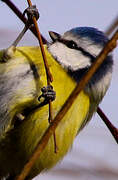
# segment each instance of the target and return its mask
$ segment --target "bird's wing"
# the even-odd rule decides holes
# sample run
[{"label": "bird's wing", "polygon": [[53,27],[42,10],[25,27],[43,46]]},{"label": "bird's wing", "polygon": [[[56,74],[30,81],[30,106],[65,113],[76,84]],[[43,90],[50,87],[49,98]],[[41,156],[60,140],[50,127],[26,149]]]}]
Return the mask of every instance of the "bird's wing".
[{"label": "bird's wing", "polygon": [[[37,68],[37,65],[35,65],[34,60],[35,58],[35,62],[40,59],[41,55],[40,52],[38,57],[34,57],[34,52],[29,46],[29,48],[22,47],[24,48],[18,49],[14,52],[13,52],[11,57],[5,62],[1,61],[4,59],[3,55],[3,51],[0,52],[0,135],[2,135],[7,131],[12,128],[12,124],[14,124],[13,120],[15,115],[20,112],[21,112],[24,107],[27,106],[33,106],[31,105],[38,102],[35,102],[35,101],[41,88],[40,85],[40,81]],[[35,48],[35,53],[37,50],[37,48]],[[34,58],[33,60],[31,59]]]}]

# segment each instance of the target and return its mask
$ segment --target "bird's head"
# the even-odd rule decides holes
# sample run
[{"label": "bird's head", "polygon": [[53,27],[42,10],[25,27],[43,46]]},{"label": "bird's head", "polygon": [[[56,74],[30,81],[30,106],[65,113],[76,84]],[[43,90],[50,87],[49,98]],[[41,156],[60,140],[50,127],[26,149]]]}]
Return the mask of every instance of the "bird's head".
[{"label": "bird's head", "polygon": [[106,43],[108,40],[106,36],[100,31],[97,30],[97,29],[89,27],[77,27],[79,28],[74,28],[69,31],[65,32],[64,35],[61,36],[60,34],[50,31],[49,33],[51,38],[53,42],[49,45],[49,50],[51,53],[56,59],[64,68],[73,70],[74,71],[76,70],[90,67],[93,62],[98,54],[99,54],[103,47]]},{"label": "bird's head", "polygon": [[[95,28],[89,27],[76,27],[66,32],[62,35],[59,34],[51,31],[49,33],[52,40],[52,43],[49,44],[48,49],[49,51],[56,60],[60,63],[63,68],[67,70],[74,79],[78,82],[85,73],[90,67],[105,45],[108,41],[107,37],[104,33],[100,31]],[[96,72],[89,83],[88,82],[89,87],[93,85],[97,85],[98,90],[105,89],[103,95],[105,92],[109,85],[111,77],[113,61],[111,55],[108,55],[108,56],[101,66]],[[97,84],[104,83],[105,88],[100,88]]]}]

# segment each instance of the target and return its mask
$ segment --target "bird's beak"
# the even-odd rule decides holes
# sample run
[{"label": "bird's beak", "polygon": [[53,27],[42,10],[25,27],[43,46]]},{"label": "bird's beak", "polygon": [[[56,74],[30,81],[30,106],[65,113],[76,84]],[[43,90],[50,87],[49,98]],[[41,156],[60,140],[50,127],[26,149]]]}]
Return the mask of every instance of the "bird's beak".
[{"label": "bird's beak", "polygon": [[55,32],[51,31],[49,31],[49,34],[51,38],[53,41],[54,42],[60,39],[61,37],[61,35]]}]

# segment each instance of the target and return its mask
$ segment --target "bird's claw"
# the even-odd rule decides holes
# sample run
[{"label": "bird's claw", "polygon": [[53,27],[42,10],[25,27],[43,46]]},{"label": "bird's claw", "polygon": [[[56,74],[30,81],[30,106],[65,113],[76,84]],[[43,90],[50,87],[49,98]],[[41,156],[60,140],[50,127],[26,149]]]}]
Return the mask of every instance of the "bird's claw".
[{"label": "bird's claw", "polygon": [[38,10],[34,4],[33,6],[29,7],[26,9],[25,10],[23,14],[24,17],[26,13],[27,15],[27,19],[28,17],[27,23],[26,23],[24,28],[13,43],[12,42],[12,46],[16,47],[17,46],[19,42],[22,38],[28,29],[30,29],[33,25],[34,27],[33,17],[37,18],[36,19],[37,21],[39,17],[39,13]]},{"label": "bird's claw", "polygon": [[33,18],[34,17],[35,17],[37,21],[39,18],[39,13],[37,7],[36,9],[36,5],[33,5],[25,9],[24,13],[23,11],[23,15],[24,17],[26,13],[28,20],[30,23],[31,25]]},{"label": "bird's claw", "polygon": [[38,100],[40,101],[41,97],[42,97],[43,97],[46,104],[50,102],[48,101],[54,101],[56,97],[56,92],[54,91],[52,86],[51,85],[47,85],[49,86],[44,87],[41,89],[42,93],[41,96],[39,96]]}]

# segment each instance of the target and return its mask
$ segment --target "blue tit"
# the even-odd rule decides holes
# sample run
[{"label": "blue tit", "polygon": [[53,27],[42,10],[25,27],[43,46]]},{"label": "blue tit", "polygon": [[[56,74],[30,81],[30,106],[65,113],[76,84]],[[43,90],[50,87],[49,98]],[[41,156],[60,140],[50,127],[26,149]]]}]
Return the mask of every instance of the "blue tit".
[{"label": "blue tit", "polygon": [[[49,32],[53,42],[49,47],[48,49],[49,51],[53,56],[56,60],[68,73],[78,84],[80,80],[85,74],[89,69],[92,64],[103,48],[108,41],[108,39],[103,32],[100,31],[95,28],[91,27],[77,27],[79,28],[74,28],[64,33],[64,35],[62,36],[54,32]],[[110,84],[112,75],[113,63],[113,59],[111,54],[109,55],[108,55],[106,59],[101,66],[94,75],[86,86],[84,90],[85,93],[89,96],[90,102],[89,112],[80,129],[90,120],[94,112],[96,112],[98,106],[105,94]]]},{"label": "blue tit", "polygon": [[[19,174],[23,167],[30,157],[36,146],[39,141],[48,127],[49,126],[48,117],[49,110],[47,104],[39,107],[39,104],[43,102],[40,98],[42,93],[42,89],[46,84],[46,76],[40,48],[38,47],[20,47],[15,49],[15,53],[13,49],[8,49],[9,57],[7,61],[3,63],[4,60],[3,51],[0,52],[0,178],[9,176],[13,178]],[[61,35],[54,32],[49,32],[52,42],[45,46],[45,50],[48,61],[48,63],[54,79],[52,85],[56,93],[56,100],[52,103],[53,109],[53,118],[55,117],[72,91],[80,80],[89,69],[107,42],[108,39],[103,32],[91,27],[78,27],[70,30]],[[54,144],[53,137],[51,137],[45,149],[37,160],[27,178],[27,179],[31,179],[43,171],[52,167],[63,158],[72,146],[74,139],[82,128],[89,122],[106,92],[110,84],[112,74],[113,60],[112,56],[110,53],[105,60],[93,76],[84,89],[77,97],[73,104],[60,123],[55,132],[58,149],[58,153],[54,153]],[[23,114],[25,118],[19,122],[16,117]]]}]

